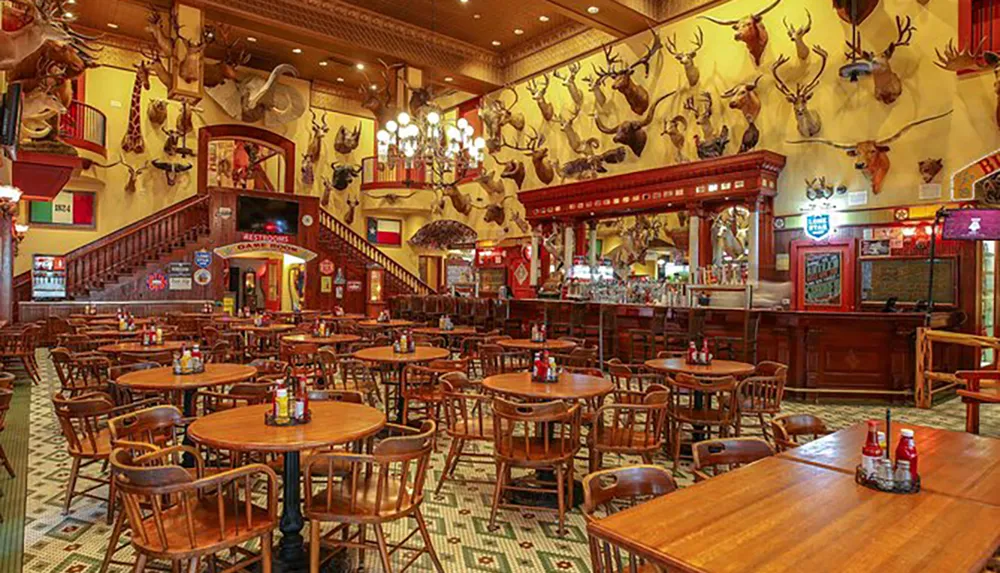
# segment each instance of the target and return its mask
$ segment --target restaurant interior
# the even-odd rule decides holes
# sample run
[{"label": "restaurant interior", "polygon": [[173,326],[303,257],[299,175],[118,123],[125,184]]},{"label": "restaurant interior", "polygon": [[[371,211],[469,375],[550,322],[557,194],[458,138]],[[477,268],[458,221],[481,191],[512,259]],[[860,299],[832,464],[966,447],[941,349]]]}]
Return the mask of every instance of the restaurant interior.
[{"label": "restaurant interior", "polygon": [[482,572],[703,573],[837,571],[1000,573],[1000,259],[1000,0],[5,0],[0,9],[0,573],[425,571]]}]

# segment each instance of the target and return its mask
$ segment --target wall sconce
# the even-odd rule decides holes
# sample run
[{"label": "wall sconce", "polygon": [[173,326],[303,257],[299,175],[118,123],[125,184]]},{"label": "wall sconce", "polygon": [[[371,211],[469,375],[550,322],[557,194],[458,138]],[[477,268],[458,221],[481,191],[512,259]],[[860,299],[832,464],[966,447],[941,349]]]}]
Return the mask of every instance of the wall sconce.
[{"label": "wall sconce", "polygon": [[30,228],[29,225],[21,224],[15,224],[12,229],[13,239],[13,252],[15,257],[18,256],[19,245],[24,239]]},{"label": "wall sconce", "polygon": [[21,198],[22,194],[21,190],[15,187],[9,186],[0,186],[0,214],[9,216],[13,216],[17,208],[17,205]]}]

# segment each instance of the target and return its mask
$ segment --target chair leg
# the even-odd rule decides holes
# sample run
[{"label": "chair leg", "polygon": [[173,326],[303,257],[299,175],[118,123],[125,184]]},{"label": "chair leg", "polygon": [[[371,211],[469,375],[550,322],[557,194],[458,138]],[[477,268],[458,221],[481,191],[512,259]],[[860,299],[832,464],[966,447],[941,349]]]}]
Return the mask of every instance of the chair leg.
[{"label": "chair leg", "polygon": [[145,566],[147,561],[147,556],[143,553],[138,553],[133,568],[133,573],[141,573],[145,570]]},{"label": "chair leg", "polygon": [[418,509],[414,514],[421,532],[426,549],[438,573],[443,573],[443,567],[435,550],[432,543],[427,526],[421,511]]},{"label": "chair leg", "polygon": [[558,508],[558,522],[559,526],[557,532],[558,535],[564,535],[566,531],[564,530],[565,508],[566,504],[564,480],[565,476],[563,467],[560,465],[556,467],[557,494]]},{"label": "chair leg", "polygon": [[380,556],[383,566],[384,573],[392,573],[390,556],[388,550],[383,529],[381,524],[375,523],[373,526],[375,533],[376,539],[379,549]]},{"label": "chair leg", "polygon": [[106,573],[114,554],[117,551],[121,534],[124,524],[124,511],[119,511],[115,518],[113,527],[106,550],[104,559],[98,573]]},{"label": "chair leg", "polygon": [[682,428],[680,423],[674,424],[672,439],[672,448],[673,472],[677,472],[679,463],[680,451],[681,432]]},{"label": "chair leg", "polygon": [[359,542],[360,546],[358,550],[358,570],[363,572],[365,565],[365,559],[366,551],[364,548],[366,544],[366,536],[367,524],[359,524]]},{"label": "chair leg", "polygon": [[262,573],[271,573],[272,567],[272,532],[268,531],[261,537],[261,555],[262,561],[261,565]]},{"label": "chair leg", "polygon": [[189,560],[187,571],[190,573],[198,573],[200,568],[200,557],[194,557]]},{"label": "chair leg", "polygon": [[75,457],[72,460],[71,472],[67,486],[66,496],[64,503],[63,514],[65,515],[69,513],[70,506],[73,498],[80,468],[80,459]]},{"label": "chair leg", "polygon": [[502,495],[502,491],[504,484],[504,479],[507,469],[507,464],[502,462],[497,464],[497,475],[495,488],[488,529],[492,531],[496,528],[495,522],[498,509]]},{"label": "chair leg", "polygon": [[457,464],[457,459],[460,440],[456,438],[452,440],[449,449],[441,476],[435,490],[435,494],[439,493],[453,466],[453,464]]},{"label": "chair leg", "polygon": [[16,477],[16,476],[11,464],[8,458],[2,445],[0,445],[0,460],[12,479]]},{"label": "chair leg", "polygon": [[114,473],[113,470],[109,475],[109,487],[108,506],[106,520],[108,525],[113,523],[116,505],[115,503],[116,497],[116,486]]},{"label": "chair leg", "polygon": [[966,403],[966,432],[973,434],[980,434],[980,405],[978,402],[970,401]]},{"label": "chair leg", "polygon": [[310,536],[309,559],[310,557],[310,573],[319,573],[321,545],[321,529],[319,520],[309,520]]}]

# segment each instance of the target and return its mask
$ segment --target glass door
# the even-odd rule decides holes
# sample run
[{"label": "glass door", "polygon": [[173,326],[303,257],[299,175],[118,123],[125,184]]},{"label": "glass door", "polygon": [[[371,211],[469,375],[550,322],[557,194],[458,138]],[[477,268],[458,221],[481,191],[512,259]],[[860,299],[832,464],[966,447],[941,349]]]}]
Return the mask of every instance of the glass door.
[{"label": "glass door", "polygon": [[[981,259],[980,310],[980,333],[985,336],[996,337],[995,314],[996,286],[997,241],[981,241]],[[980,350],[980,366],[984,367],[993,364],[996,358],[994,348]]]}]

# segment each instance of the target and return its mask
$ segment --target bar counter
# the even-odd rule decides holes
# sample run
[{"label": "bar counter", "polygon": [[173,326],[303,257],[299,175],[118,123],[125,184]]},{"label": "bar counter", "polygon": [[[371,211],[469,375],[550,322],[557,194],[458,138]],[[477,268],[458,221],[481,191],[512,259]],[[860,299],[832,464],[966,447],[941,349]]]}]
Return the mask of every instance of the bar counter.
[{"label": "bar counter", "polygon": [[[788,365],[788,391],[791,398],[818,400],[822,398],[861,399],[898,402],[912,400],[916,361],[915,340],[917,328],[925,325],[926,315],[922,313],[824,312],[723,308],[671,308],[654,305],[621,304],[544,299],[515,299],[510,301],[510,318],[524,325],[545,321],[554,336],[569,334],[599,342],[605,360],[615,357],[632,363],[664,349],[668,342],[682,349],[690,335],[702,331],[717,344],[734,346],[732,358],[754,362],[772,360]],[[940,363],[954,369],[972,367],[973,355],[959,348],[942,348]],[[937,312],[932,314],[930,326],[941,329],[956,329],[960,321],[959,313]],[[756,342],[756,357],[753,343],[744,357],[742,343],[745,338]]]}]

